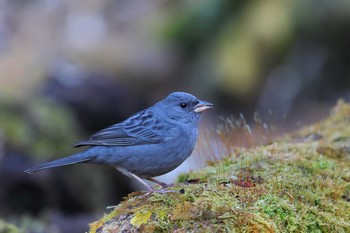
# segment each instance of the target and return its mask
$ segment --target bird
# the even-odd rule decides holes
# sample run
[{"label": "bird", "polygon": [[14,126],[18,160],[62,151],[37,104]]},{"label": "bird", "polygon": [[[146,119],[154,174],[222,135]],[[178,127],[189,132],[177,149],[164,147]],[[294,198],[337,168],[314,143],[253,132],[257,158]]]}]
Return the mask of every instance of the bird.
[{"label": "bird", "polygon": [[[81,141],[75,144],[74,147],[89,147],[85,150],[77,153],[70,156],[44,163],[25,170],[25,172],[30,174],[41,170],[80,163],[96,164],[100,164],[114,167],[124,174],[135,179],[144,185],[148,191],[147,195],[154,192],[161,193],[173,192],[173,190],[168,190],[169,185],[153,178],[167,173],[173,170],[185,161],[193,152],[198,136],[198,127],[202,113],[208,109],[213,108],[213,104],[198,99],[194,96],[188,93],[182,92],[174,92],[152,106],[134,114],[122,122],[112,125],[93,134],[86,140]],[[151,185],[144,181],[144,179],[160,185],[162,189],[155,189]]]}]

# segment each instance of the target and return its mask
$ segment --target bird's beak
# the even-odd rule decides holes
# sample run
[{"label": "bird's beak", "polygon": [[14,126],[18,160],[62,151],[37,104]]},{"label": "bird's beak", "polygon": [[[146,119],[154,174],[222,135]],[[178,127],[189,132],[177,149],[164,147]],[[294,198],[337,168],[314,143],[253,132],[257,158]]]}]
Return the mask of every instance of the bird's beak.
[{"label": "bird's beak", "polygon": [[209,103],[210,102],[202,101],[200,100],[198,104],[195,106],[194,111],[194,112],[199,113],[206,111],[208,109],[213,108],[213,104]]}]

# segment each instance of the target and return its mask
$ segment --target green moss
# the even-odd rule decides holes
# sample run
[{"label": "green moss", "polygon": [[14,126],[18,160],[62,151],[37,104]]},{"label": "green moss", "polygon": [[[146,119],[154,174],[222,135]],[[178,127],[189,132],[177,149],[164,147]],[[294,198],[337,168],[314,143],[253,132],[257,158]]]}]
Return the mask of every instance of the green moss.
[{"label": "green moss", "polygon": [[184,189],[184,193],[169,193],[165,195],[155,194],[144,196],[134,193],[103,218],[91,224],[90,232],[126,231],[131,232],[143,231],[152,232],[184,231],[201,232],[350,232],[350,153],[348,149],[350,134],[350,106],[340,101],[328,119],[297,131],[271,144],[250,149],[241,149],[234,155],[212,163],[203,169],[179,176],[179,184],[172,189],[180,190]]},{"label": "green moss", "polygon": [[136,212],[132,219],[131,218],[130,222],[133,226],[138,227],[145,223],[147,223],[152,215],[152,212],[148,210],[144,211]]}]

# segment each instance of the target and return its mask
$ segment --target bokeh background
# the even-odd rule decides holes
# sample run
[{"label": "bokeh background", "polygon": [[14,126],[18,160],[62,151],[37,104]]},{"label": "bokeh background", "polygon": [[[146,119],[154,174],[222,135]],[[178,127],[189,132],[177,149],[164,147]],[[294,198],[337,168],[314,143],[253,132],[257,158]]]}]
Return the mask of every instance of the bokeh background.
[{"label": "bokeh background", "polygon": [[[165,97],[169,92],[183,90],[215,104],[215,109],[206,115],[201,128],[202,132],[215,126],[221,117],[244,115],[248,122],[254,120],[254,111],[259,111],[262,119],[277,116],[281,133],[327,116],[330,108],[339,98],[350,100],[350,0],[278,0],[256,1],[221,0],[104,0],[75,0],[0,0],[0,219],[13,223],[26,232],[82,232],[87,230],[87,224],[101,216],[106,206],[116,204],[131,191],[139,189],[131,180],[124,177],[111,168],[87,165],[79,165],[27,175],[23,171],[30,166],[77,152],[71,146],[74,142],[84,139],[97,130],[117,122]],[[193,169],[195,163],[190,163],[186,168]]]}]

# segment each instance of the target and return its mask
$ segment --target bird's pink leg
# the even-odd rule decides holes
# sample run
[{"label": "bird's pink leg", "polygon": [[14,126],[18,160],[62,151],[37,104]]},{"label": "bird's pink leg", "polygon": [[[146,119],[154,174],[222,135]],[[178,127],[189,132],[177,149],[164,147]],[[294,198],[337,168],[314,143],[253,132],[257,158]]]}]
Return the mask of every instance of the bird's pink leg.
[{"label": "bird's pink leg", "polygon": [[161,188],[167,188],[173,186],[173,184],[167,184],[163,182],[157,180],[153,178],[145,178],[145,179],[155,183],[161,186],[163,187]]},{"label": "bird's pink leg", "polygon": [[[162,194],[172,192],[177,192],[174,190],[166,190],[163,185],[160,184],[161,183],[165,185],[167,184],[158,181],[154,183],[156,183],[159,184],[163,187],[162,189],[158,190],[155,189],[147,183],[140,178],[140,177],[133,173],[129,172],[128,173],[128,174],[137,180],[141,183],[146,187],[148,191],[145,195],[148,195],[154,192]],[[153,179],[154,180],[149,180],[151,181],[155,180]]]}]

